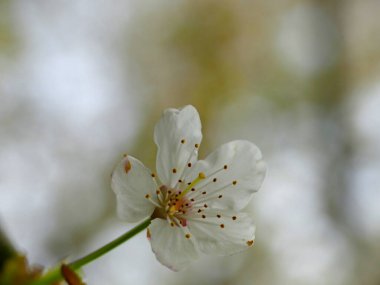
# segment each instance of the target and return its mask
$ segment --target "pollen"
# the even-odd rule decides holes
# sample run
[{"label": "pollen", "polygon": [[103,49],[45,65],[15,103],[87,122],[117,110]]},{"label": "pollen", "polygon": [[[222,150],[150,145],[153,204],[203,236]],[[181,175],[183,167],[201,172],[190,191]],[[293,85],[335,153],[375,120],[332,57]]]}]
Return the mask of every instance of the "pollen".
[{"label": "pollen", "polygon": [[125,173],[128,173],[131,169],[131,164],[129,160],[127,159],[124,164],[124,169]]},{"label": "pollen", "polygon": [[172,171],[173,173],[177,173],[177,172],[176,168],[173,168]]},{"label": "pollen", "polygon": [[254,242],[254,240],[249,240],[245,243],[249,246],[253,246]]},{"label": "pollen", "polygon": [[237,218],[238,217],[234,216],[233,215],[232,220],[236,220]]},{"label": "pollen", "polygon": [[237,183],[237,181],[235,180],[231,183],[234,185],[238,184]]},{"label": "pollen", "polygon": [[190,239],[191,235],[190,234],[186,234],[185,237],[188,239]]},{"label": "pollen", "polygon": [[223,230],[224,226],[225,228],[224,224],[220,224],[220,226]]},{"label": "pollen", "polygon": [[184,139],[182,139],[181,142],[183,144],[187,141]]}]

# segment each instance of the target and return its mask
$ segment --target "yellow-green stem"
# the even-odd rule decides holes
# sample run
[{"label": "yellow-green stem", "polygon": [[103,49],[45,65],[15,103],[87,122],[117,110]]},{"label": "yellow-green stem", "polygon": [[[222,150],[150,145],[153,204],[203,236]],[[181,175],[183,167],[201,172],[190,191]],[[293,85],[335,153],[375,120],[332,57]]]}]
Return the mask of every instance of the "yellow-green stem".
[{"label": "yellow-green stem", "polygon": [[[144,221],[129,231],[125,233],[119,237],[87,255],[67,265],[74,271],[81,269],[85,265],[91,262],[105,254],[123,243],[142,231],[148,227],[151,222],[151,218],[149,218]],[[62,279],[60,268],[60,264],[49,271],[43,276],[39,279],[29,284],[32,285],[49,285],[54,282],[56,282]]]}]

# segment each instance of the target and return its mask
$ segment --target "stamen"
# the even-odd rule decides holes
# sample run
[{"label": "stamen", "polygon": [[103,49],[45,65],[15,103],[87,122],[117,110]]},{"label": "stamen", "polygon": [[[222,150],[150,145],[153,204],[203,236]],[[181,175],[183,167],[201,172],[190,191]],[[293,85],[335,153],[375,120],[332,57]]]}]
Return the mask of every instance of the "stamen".
[{"label": "stamen", "polygon": [[193,187],[194,186],[200,182],[202,180],[206,178],[205,174],[202,172],[200,172],[197,178],[192,181],[187,187],[179,196],[179,198],[181,198],[190,191]]}]

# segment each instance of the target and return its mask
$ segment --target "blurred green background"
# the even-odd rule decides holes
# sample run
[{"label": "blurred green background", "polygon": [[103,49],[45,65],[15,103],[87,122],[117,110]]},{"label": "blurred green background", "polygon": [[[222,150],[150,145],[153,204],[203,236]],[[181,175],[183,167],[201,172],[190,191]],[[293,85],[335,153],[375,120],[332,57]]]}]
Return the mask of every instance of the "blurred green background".
[{"label": "blurred green background", "polygon": [[[87,283],[91,285],[152,284],[231,284],[380,285],[380,101],[380,2],[371,0],[282,1],[168,0],[152,1],[46,1],[0,0],[0,226],[16,249],[26,254],[32,263],[48,266],[64,259],[73,259],[105,243],[132,226],[116,219],[115,198],[110,188],[109,174],[124,152],[137,157],[153,169],[156,150],[153,141],[153,128],[163,109],[191,104],[199,110],[203,125],[204,138],[200,151],[201,158],[220,144],[236,139],[249,139],[260,147],[268,164],[268,175],[261,190],[256,194],[251,207],[257,226],[255,247],[245,253],[223,258],[204,257],[182,273],[172,273],[156,261],[146,237],[142,234],[84,269]],[[9,253],[1,250],[2,258]]]}]

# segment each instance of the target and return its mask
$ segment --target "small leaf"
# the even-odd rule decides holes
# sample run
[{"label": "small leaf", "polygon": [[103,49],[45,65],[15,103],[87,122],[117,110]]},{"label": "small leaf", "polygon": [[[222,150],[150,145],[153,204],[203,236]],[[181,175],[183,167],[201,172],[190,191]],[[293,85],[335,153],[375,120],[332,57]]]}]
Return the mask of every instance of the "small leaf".
[{"label": "small leaf", "polygon": [[65,280],[69,285],[85,285],[85,283],[83,283],[79,275],[73,270],[68,266],[64,264],[62,264],[61,269],[61,273]]}]

